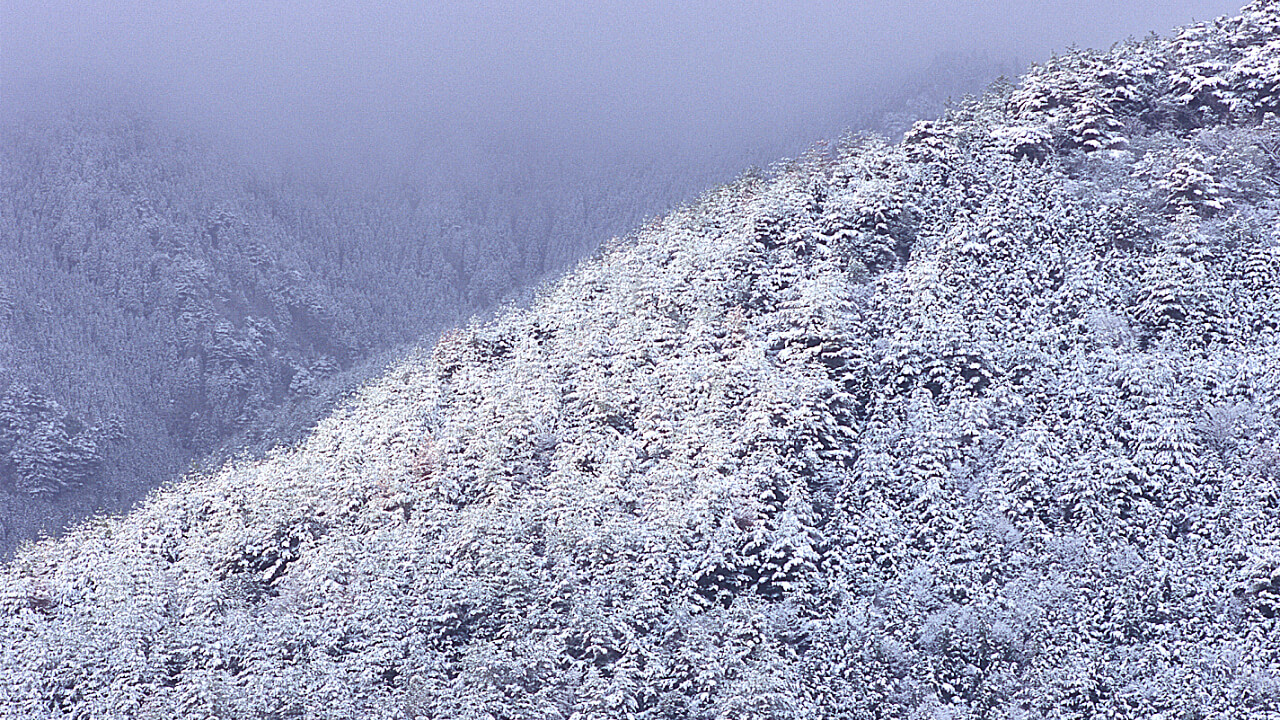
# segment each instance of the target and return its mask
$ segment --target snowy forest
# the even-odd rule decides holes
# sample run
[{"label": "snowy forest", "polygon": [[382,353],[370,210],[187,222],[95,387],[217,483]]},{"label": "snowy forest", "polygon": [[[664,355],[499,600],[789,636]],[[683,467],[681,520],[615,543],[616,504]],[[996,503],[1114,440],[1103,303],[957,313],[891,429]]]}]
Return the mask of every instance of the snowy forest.
[{"label": "snowy forest", "polygon": [[638,179],[603,173],[575,186],[537,186],[515,169],[505,204],[483,200],[485,189],[426,182],[356,193],[261,170],[148,120],[95,114],[6,128],[0,142],[0,361],[0,486],[9,495],[9,546],[68,518],[81,518],[59,537],[24,543],[0,571],[0,718],[565,718],[817,718],[875,720],[1034,718],[1280,719],[1280,0],[1255,0],[1235,14],[1095,50],[1070,49],[962,99],[952,93],[983,70],[941,70],[853,122],[863,128],[761,169],[710,164],[692,175],[671,164]]}]

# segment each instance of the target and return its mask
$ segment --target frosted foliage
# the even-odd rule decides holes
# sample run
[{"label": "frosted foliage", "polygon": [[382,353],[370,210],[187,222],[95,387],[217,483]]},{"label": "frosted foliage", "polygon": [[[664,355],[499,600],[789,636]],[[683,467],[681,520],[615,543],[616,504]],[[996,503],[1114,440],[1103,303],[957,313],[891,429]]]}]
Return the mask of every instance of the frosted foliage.
[{"label": "frosted foliage", "polygon": [[[1277,25],[1274,3],[1254,3],[1239,17],[1099,53],[1070,54],[908,133],[902,145],[856,139],[729,185],[609,246],[525,304],[455,330],[366,386],[296,447],[184,480],[127,517],[93,520],[63,539],[27,547],[0,575],[0,713],[5,718],[1160,718],[1280,718],[1280,289],[1274,240],[1280,184],[1244,180],[1246,154],[1274,137],[1244,60]],[[1187,88],[1188,73],[1221,78]]]}]

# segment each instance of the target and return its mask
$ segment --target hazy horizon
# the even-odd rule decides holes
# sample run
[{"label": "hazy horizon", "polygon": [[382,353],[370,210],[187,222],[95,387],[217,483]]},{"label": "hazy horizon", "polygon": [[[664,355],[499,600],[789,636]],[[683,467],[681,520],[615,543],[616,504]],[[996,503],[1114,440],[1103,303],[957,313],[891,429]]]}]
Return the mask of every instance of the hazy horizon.
[{"label": "hazy horizon", "polygon": [[[671,150],[698,152],[782,151],[780,136],[816,138],[839,130],[851,113],[893,93],[940,55],[985,54],[996,64],[1039,59],[1072,45],[1098,47],[1238,10],[1238,0],[1181,0],[1150,3],[950,0],[930,3],[801,2],[589,3],[475,4],[390,2],[371,8],[336,3],[152,2],[114,0],[26,2],[3,1],[0,19],[0,93],[11,103],[28,97],[62,98],[87,91],[122,97],[253,146],[357,163],[392,163],[419,152],[413,146],[494,142],[501,147],[535,147],[580,154],[586,162],[600,153],[649,158]],[[435,146],[430,154],[468,153]]]}]

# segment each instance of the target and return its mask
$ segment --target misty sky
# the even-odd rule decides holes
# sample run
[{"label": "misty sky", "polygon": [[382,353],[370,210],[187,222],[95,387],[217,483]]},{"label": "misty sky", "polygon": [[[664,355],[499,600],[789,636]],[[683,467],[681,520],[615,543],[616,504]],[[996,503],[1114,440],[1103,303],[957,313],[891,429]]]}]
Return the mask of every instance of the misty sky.
[{"label": "misty sky", "polygon": [[437,128],[442,133],[504,133],[549,144],[598,140],[620,143],[659,136],[753,138],[788,129],[807,115],[838,112],[840,104],[890,87],[901,74],[924,66],[939,53],[976,51],[1034,60],[1070,45],[1106,47],[1116,40],[1236,11],[1243,0],[1051,0],[761,1],[757,0],[452,2],[393,0],[375,3],[253,0],[0,0],[0,93],[10,106],[31,91],[54,92],[68,84],[142,96],[160,108],[272,141],[304,136],[326,153],[348,145],[397,143],[405,128]]}]

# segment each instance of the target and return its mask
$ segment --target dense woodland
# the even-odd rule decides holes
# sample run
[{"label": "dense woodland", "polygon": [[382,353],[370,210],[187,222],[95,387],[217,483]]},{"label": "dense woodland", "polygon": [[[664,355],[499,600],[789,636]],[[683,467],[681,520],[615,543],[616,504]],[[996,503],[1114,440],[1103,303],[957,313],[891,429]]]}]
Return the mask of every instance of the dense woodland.
[{"label": "dense woodland", "polygon": [[366,385],[296,446],[183,481],[123,518],[99,519],[21,552],[0,577],[0,716],[12,718],[1165,718],[1280,718],[1280,126],[1280,2],[1259,0],[1236,16],[1100,51],[1070,52],[908,131],[901,143],[863,136],[731,183],[613,243],[522,305],[450,332]]},{"label": "dense woodland", "polygon": [[[599,244],[738,171],[750,153],[699,157],[700,167],[683,155],[640,164],[625,153],[601,165],[535,148],[515,157],[484,147],[461,153],[437,148],[406,174],[363,184],[339,173],[302,174],[287,163],[258,160],[148,114],[143,107],[119,103],[60,109],[0,124],[0,551],[6,557],[19,542],[98,511],[120,511],[189,467],[295,440],[348,389],[380,371],[397,353],[569,266]],[[862,114],[856,124],[895,128],[914,112],[936,112],[944,99],[995,75],[1000,63],[979,56],[941,59],[900,98]]]}]

